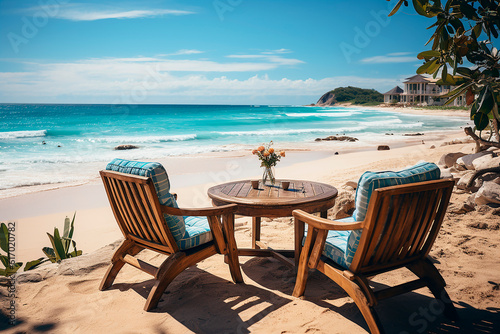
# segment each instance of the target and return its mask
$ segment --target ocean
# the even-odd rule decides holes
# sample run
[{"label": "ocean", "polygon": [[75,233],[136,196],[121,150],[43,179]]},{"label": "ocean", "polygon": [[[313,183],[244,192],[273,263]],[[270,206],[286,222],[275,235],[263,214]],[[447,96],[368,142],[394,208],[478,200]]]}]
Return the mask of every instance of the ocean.
[{"label": "ocean", "polygon": [[[155,160],[163,157],[243,150],[248,150],[272,140],[277,148],[333,150],[354,149],[382,143],[395,144],[400,143],[405,133],[440,133],[458,129],[468,123],[464,118],[414,115],[376,109],[331,107],[214,105],[98,105],[0,104],[0,192],[7,190],[13,195],[19,187],[72,182],[83,182],[97,176],[97,171],[115,157],[142,160]],[[357,143],[333,142],[315,142],[315,139],[338,134],[359,138]],[[115,147],[123,144],[136,145],[138,149],[116,152]]]}]

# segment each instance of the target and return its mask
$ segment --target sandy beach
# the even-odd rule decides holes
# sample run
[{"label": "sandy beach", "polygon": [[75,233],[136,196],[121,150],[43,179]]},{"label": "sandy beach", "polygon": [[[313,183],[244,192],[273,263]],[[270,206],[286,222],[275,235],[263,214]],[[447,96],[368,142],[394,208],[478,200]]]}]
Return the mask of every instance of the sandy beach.
[{"label": "sandy beach", "polygon": [[[41,248],[50,244],[45,232],[52,232],[54,227],[62,228],[64,219],[76,212],[74,239],[84,256],[37,268],[16,285],[16,326],[0,325],[8,333],[48,332],[53,333],[329,333],[367,333],[368,329],[357,307],[343,291],[319,272],[311,273],[304,300],[291,297],[295,279],[294,271],[274,259],[240,257],[245,284],[232,284],[230,273],[221,256],[214,256],[181,273],[169,287],[157,309],[147,314],[142,308],[152,284],[148,276],[132,268],[124,268],[111,289],[100,293],[98,286],[121,235],[110,208],[102,185],[97,176],[87,184],[33,192],[19,196],[0,199],[0,220],[16,222],[16,260],[25,262],[43,256]],[[430,255],[447,283],[447,290],[458,310],[461,320],[455,323],[441,315],[432,313],[433,300],[429,291],[425,289],[385,301],[376,307],[387,333],[500,333],[500,268],[498,260],[500,217],[490,212],[473,211],[464,215],[447,213],[442,229]],[[364,171],[399,170],[423,160],[437,163],[443,154],[451,152],[473,153],[474,143],[441,145],[456,138],[465,139],[463,130],[443,136],[401,138],[401,146],[378,152],[375,147],[335,152],[324,149],[304,151],[290,151],[276,169],[277,178],[308,179],[333,185],[343,192],[346,181],[356,181]],[[212,205],[205,192],[210,186],[231,180],[259,178],[261,173],[257,159],[248,152],[230,152],[196,157],[167,158],[160,160],[169,173],[173,192],[177,193],[181,207],[206,207]],[[288,217],[263,221],[262,240],[276,248],[290,248],[293,243],[293,221]],[[251,238],[251,220],[247,217],[237,217],[235,227],[238,246],[249,247]],[[377,276],[375,284],[390,285],[412,275],[402,270],[394,274]],[[440,115],[467,116],[467,112],[442,112],[397,108],[393,111]],[[165,257],[145,250],[140,257],[159,265]],[[450,206],[464,202],[469,194],[453,193]],[[478,229],[477,221],[487,223]],[[3,285],[0,293],[7,294]]]}]

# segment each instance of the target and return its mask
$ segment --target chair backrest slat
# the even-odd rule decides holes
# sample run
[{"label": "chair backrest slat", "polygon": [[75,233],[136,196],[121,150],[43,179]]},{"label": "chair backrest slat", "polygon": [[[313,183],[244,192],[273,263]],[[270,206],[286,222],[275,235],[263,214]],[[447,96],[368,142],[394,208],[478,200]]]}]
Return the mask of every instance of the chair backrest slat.
[{"label": "chair backrest slat", "polygon": [[[396,197],[389,200],[393,208],[388,216],[388,221],[386,222],[384,228],[386,229],[381,233],[382,237],[379,244],[387,244],[391,240],[396,240],[396,235],[398,231],[402,224],[397,224],[398,221],[402,219],[401,215],[405,216],[404,221],[411,212],[409,209],[410,204],[407,200],[406,202],[403,197]],[[379,247],[376,252],[373,256],[373,261],[377,262],[386,257],[388,252],[390,252],[390,247],[384,247],[386,248]]]},{"label": "chair backrest slat", "polygon": [[116,204],[122,221],[124,222],[127,227],[127,232],[137,235],[138,233],[135,227],[131,222],[130,216],[123,198],[123,194],[121,184],[118,180],[114,179],[110,179],[111,184],[113,193],[113,200]]},{"label": "chair backrest slat", "polygon": [[137,197],[133,196],[130,188],[131,186],[130,182],[121,182],[124,190],[125,200],[132,219],[131,218],[131,222],[135,227],[138,232],[138,237],[148,240],[156,241],[153,235],[149,230],[147,225],[143,218],[144,218],[140,213],[137,202]]},{"label": "chair backrest slat", "polygon": [[427,256],[440,228],[451,194],[454,184],[453,180],[436,180],[376,189],[373,193],[368,209],[360,242],[349,269],[354,272],[373,272],[389,267],[403,265],[416,259]]},{"label": "chair backrest slat", "polygon": [[415,217],[418,211],[419,205],[419,198],[411,194],[406,194],[399,196],[397,196],[393,199],[403,203],[400,208],[395,218],[400,218],[393,222],[395,233],[391,237],[393,242],[384,249],[384,253],[380,260],[386,262],[397,257],[404,248],[408,233],[415,221]]},{"label": "chair backrest slat", "polygon": [[112,171],[101,171],[101,176],[113,211],[118,224],[125,237],[132,236],[132,239],[139,243],[143,242],[149,247],[156,248],[162,252],[173,253],[177,251],[178,247],[163,217],[163,215],[156,191],[150,178]]},{"label": "chair backrest slat", "polygon": [[138,199],[137,204],[138,210],[138,214],[141,218],[145,225],[147,226],[150,233],[155,241],[162,244],[166,244],[165,239],[160,230],[160,223],[154,216],[151,209],[150,205],[146,200],[143,192],[143,188],[136,184],[132,184],[131,190],[134,194],[134,197]]}]

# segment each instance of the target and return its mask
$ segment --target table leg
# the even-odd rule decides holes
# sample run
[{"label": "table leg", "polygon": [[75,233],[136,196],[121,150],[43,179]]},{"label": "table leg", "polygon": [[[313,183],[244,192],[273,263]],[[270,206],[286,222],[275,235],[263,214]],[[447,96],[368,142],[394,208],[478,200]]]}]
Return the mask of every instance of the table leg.
[{"label": "table leg", "polygon": [[300,254],[302,249],[302,241],[304,234],[305,227],[305,223],[299,220],[294,218],[294,235],[295,243],[294,252],[295,264],[295,268],[298,268],[298,263],[300,258]]},{"label": "table leg", "polygon": [[320,216],[322,218],[328,219],[326,218],[328,218],[328,214],[327,211],[321,211]]},{"label": "table leg", "polygon": [[261,249],[259,248],[261,247],[257,246],[256,241],[260,241],[261,227],[261,217],[252,217],[252,248],[257,249]]}]

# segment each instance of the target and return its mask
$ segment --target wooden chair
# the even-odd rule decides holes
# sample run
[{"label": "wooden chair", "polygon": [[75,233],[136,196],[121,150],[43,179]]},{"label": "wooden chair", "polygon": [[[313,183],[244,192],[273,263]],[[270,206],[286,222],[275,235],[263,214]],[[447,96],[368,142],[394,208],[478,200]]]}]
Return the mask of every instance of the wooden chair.
[{"label": "wooden chair", "polygon": [[[213,208],[195,209],[179,209],[176,204],[170,206],[160,204],[157,184],[149,177],[128,174],[114,171],[107,170],[100,172],[114,215],[125,239],[113,255],[110,265],[101,283],[100,290],[104,290],[110,287],[121,268],[127,263],[153,276],[155,281],[154,285],[148,296],[144,309],[148,311],[156,307],[162,294],[173,279],[185,269],[217,253],[225,255],[228,263],[233,281],[237,283],[243,282],[238,260],[236,243],[234,237],[234,213],[237,205],[230,205]],[[189,239],[175,239],[170,227],[165,218],[180,217],[186,220],[185,229],[189,230],[187,223],[188,219],[193,223],[191,228],[195,230]],[[144,249],[149,249],[169,256],[158,268],[133,257],[138,253]],[[209,227],[203,226],[207,219]],[[205,216],[206,220],[198,217]],[[173,197],[168,199],[175,201]],[[204,242],[207,238],[211,240]]]},{"label": "wooden chair", "polygon": [[[382,333],[383,329],[374,308],[380,300],[427,286],[435,297],[444,303],[445,315],[455,319],[456,311],[444,288],[446,284],[439,272],[428,258],[429,252],[436,238],[444,217],[454,184],[454,180],[434,180],[379,188],[371,194],[365,219],[361,221],[341,222],[324,219],[299,210],[292,212],[297,224],[308,224],[307,236],[301,252],[295,288],[292,295],[298,297],[304,294],[309,267],[318,269],[345,290],[358,306],[372,333]],[[324,253],[329,231],[340,234],[344,231],[361,229],[359,243],[350,264],[347,268],[335,262]],[[418,279],[375,292],[369,285],[369,277],[397,269],[405,266],[416,275]]]}]

